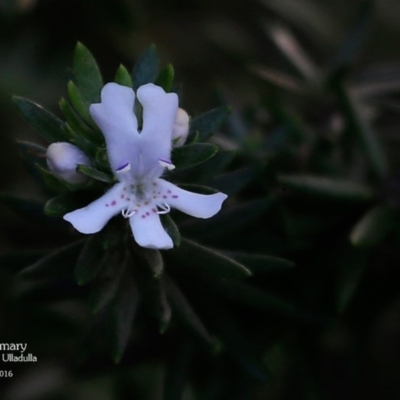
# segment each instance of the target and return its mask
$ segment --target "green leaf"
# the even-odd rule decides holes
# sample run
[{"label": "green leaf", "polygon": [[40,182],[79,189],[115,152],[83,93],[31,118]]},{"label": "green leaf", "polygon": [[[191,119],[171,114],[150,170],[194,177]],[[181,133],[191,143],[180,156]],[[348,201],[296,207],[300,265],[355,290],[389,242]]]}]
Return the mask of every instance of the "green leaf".
[{"label": "green leaf", "polygon": [[165,370],[164,388],[163,389],[164,393],[163,400],[175,400],[182,399],[183,394],[186,384],[186,380],[188,375],[190,364],[192,360],[194,351],[194,347],[191,341],[183,339],[178,341],[173,350],[166,365]]},{"label": "green leaf", "polygon": [[46,153],[47,149],[41,146],[37,145],[33,143],[22,141],[17,141],[18,149],[22,158],[26,164],[29,169],[36,170],[36,163],[43,167],[47,167],[46,158]]},{"label": "green leaf", "polygon": [[351,29],[348,35],[344,41],[337,54],[333,63],[333,70],[338,70],[346,67],[350,65],[358,55],[369,34],[372,33],[372,23],[375,16],[375,8],[372,1],[369,0],[361,2],[357,20],[351,27]]},{"label": "green leaf", "polygon": [[136,91],[139,87],[145,84],[154,82],[157,76],[158,72],[159,62],[159,58],[158,53],[155,46],[153,44],[141,54],[138,59],[133,69],[132,74],[133,89]]},{"label": "green leaf", "polygon": [[[103,144],[104,140],[102,134],[97,130],[95,130],[84,121],[64,98],[62,98],[59,104],[62,111],[66,119],[72,130],[82,135],[87,139],[94,142],[99,145]],[[78,147],[82,147],[81,146],[82,141],[80,139],[77,143]],[[73,138],[76,139],[76,137]]]},{"label": "green leaf", "polygon": [[135,277],[138,284],[138,287],[143,304],[151,316],[152,315],[157,320],[160,333],[164,333],[168,327],[171,317],[171,309],[168,301],[167,300],[165,286],[164,282],[161,278],[157,279],[144,273],[143,269],[136,269]]},{"label": "green leaf", "polygon": [[83,95],[80,90],[73,81],[69,81],[67,85],[67,90],[69,99],[72,105],[80,117],[88,124],[95,129],[97,129],[96,125],[93,121],[90,115],[89,111],[89,107],[92,103],[86,99]]},{"label": "green leaf", "polygon": [[73,57],[73,64],[74,80],[82,95],[89,104],[100,102],[100,93],[103,86],[103,82],[100,71],[93,56],[89,51],[82,43],[78,42]]},{"label": "green leaf", "polygon": [[194,269],[210,277],[231,278],[239,279],[248,277],[252,274],[246,267],[234,260],[220,253],[183,238],[180,248],[170,250],[166,256],[171,257],[174,261],[178,261],[175,266],[188,270]]},{"label": "green leaf", "polygon": [[105,261],[105,252],[101,241],[98,235],[93,235],[87,239],[82,251],[79,257],[75,268],[74,275],[76,280],[79,285],[85,285],[96,277],[103,265]]},{"label": "green leaf", "polygon": [[127,267],[127,259],[123,259],[119,252],[106,252],[107,256],[103,266],[99,271],[93,282],[89,298],[89,303],[94,314],[96,314],[113,300],[116,294],[123,276],[124,272]]},{"label": "green leaf", "polygon": [[55,192],[64,192],[66,189],[66,183],[63,181],[59,180],[47,169],[38,164],[36,164],[38,175],[43,183],[49,188],[50,188]]},{"label": "green leaf", "polygon": [[71,192],[63,193],[47,201],[44,207],[44,213],[49,216],[54,217],[62,217],[67,213],[75,210],[85,206],[94,200],[94,196],[90,193],[83,192],[79,191],[80,192]]},{"label": "green leaf", "polygon": [[231,112],[231,107],[221,107],[209,111],[196,117],[192,120],[190,125],[190,129],[187,142],[191,142],[198,135],[198,141],[204,141],[208,140],[217,129],[226,121],[229,116]]},{"label": "green leaf", "polygon": [[347,120],[349,132],[353,132],[359,143],[369,164],[371,169],[375,176],[381,179],[386,175],[388,167],[386,157],[380,142],[373,131],[370,121],[368,121],[367,117],[361,108],[361,105],[355,96],[351,95],[348,89],[344,87],[340,74],[333,79],[332,87],[336,91]]},{"label": "green leaf", "polygon": [[247,167],[235,171],[226,173],[215,178],[211,181],[211,185],[217,188],[218,190],[231,196],[239,192],[253,181],[254,177],[255,179],[256,171],[251,167]]},{"label": "green leaf", "polygon": [[176,247],[180,246],[181,240],[181,236],[179,230],[177,226],[169,214],[163,214],[165,215],[160,215],[161,222],[165,230],[171,238],[175,247]]},{"label": "green leaf", "polygon": [[322,74],[317,66],[306,52],[292,32],[284,25],[280,23],[273,23],[268,26],[267,32],[276,46],[292,65],[297,72],[310,84],[317,87],[320,86]]},{"label": "green leaf", "polygon": [[70,276],[75,266],[76,261],[84,243],[84,240],[80,240],[71,244],[56,250],[45,257],[39,260],[32,265],[21,271],[19,275],[24,278],[32,279],[39,278],[57,277],[61,275],[65,275]]},{"label": "green leaf", "polygon": [[354,247],[346,243],[342,248],[340,252],[339,257],[336,263],[339,267],[339,274],[336,287],[336,302],[338,311],[341,313],[345,312],[354,296],[359,285],[368,267],[370,254],[364,249]]},{"label": "green leaf", "polygon": [[214,325],[216,332],[222,341],[227,350],[245,369],[251,376],[259,381],[264,382],[270,380],[271,376],[266,366],[262,361],[253,344],[249,338],[245,337],[233,319],[228,313],[227,311],[217,305],[214,304],[206,309],[213,320]]},{"label": "green leaf", "polygon": [[138,291],[130,270],[126,269],[125,274],[118,289],[115,297],[110,305],[111,315],[109,329],[111,343],[111,353],[115,363],[119,363],[122,357],[130,337],[132,326],[138,303]]},{"label": "green leaf", "polygon": [[280,175],[278,178],[278,182],[288,188],[301,194],[310,195],[328,199],[355,202],[371,202],[374,198],[374,192],[368,187],[357,183],[344,180],[326,178],[322,177],[303,175],[296,175],[292,176],[288,175]]},{"label": "green leaf", "polygon": [[200,194],[206,194],[204,195],[214,194],[219,192],[218,190],[207,186],[195,184],[183,183],[184,184],[180,184],[182,183],[178,184],[179,187],[188,191]]},{"label": "green leaf", "polygon": [[308,318],[311,316],[299,309],[294,305],[288,301],[282,299],[275,295],[251,286],[250,285],[234,279],[215,279],[208,281],[208,288],[214,291],[219,296],[225,297],[234,303],[244,304],[249,307],[274,311],[280,314],[297,318]]},{"label": "green leaf", "polygon": [[271,273],[283,271],[295,267],[295,263],[289,260],[277,257],[260,254],[245,253],[233,252],[224,252],[225,255],[232,258],[246,266],[253,273]]},{"label": "green leaf", "polygon": [[114,178],[110,175],[107,174],[92,167],[84,165],[78,165],[77,170],[79,172],[95,180],[107,183],[112,183],[114,182]]},{"label": "green leaf", "polygon": [[159,279],[162,274],[164,269],[164,264],[163,259],[161,254],[159,250],[141,247],[137,245],[134,242],[130,244],[131,254],[134,259],[138,259],[141,261],[141,265],[144,267],[144,271],[153,278]]},{"label": "green leaf", "polygon": [[120,64],[115,76],[115,82],[123,86],[125,86],[131,88],[132,88],[132,79],[128,71],[124,65]]},{"label": "green leaf", "polygon": [[207,220],[191,220],[181,225],[181,231],[186,235],[194,236],[197,239],[208,239],[218,237],[222,237],[238,230],[255,221],[262,216],[271,205],[274,204],[276,199],[273,197],[268,198],[262,198],[240,204],[229,208],[220,212],[212,218]]},{"label": "green leaf", "polygon": [[205,143],[195,143],[197,144],[186,145],[179,147],[175,148],[172,153],[172,161],[176,168],[186,168],[194,166],[198,164],[202,163],[212,157],[216,154],[218,150],[218,146],[213,144]]},{"label": "green leaf", "polygon": [[165,275],[163,277],[165,284],[167,295],[167,297],[175,315],[185,327],[197,337],[206,342],[207,345],[214,345],[214,341],[210,336],[200,319],[191,306],[181,291],[175,283]]},{"label": "green leaf", "polygon": [[174,74],[174,69],[172,65],[173,64],[168,64],[160,73],[157,78],[155,82],[155,84],[162,87],[166,92],[170,92],[173,84]]},{"label": "green leaf", "polygon": [[367,212],[356,225],[355,225],[350,234],[350,241],[354,246],[362,248],[372,247],[380,243],[384,238],[393,228],[396,221],[396,216],[390,208],[383,206],[376,206]]},{"label": "green leaf", "polygon": [[29,100],[17,96],[13,97],[13,101],[26,121],[46,140],[50,142],[68,141],[68,138],[60,126],[64,123],[62,121],[39,105]]}]

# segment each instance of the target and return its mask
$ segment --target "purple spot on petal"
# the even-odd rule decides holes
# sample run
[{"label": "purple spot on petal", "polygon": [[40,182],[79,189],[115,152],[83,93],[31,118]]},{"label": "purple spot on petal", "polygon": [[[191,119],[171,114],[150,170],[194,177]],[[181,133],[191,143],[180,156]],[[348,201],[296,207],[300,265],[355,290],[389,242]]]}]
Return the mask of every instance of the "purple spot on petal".
[{"label": "purple spot on petal", "polygon": [[151,214],[148,212],[146,212],[146,215],[149,216]]},{"label": "purple spot on petal", "polygon": [[106,207],[110,206],[108,205],[110,204],[106,204]]},{"label": "purple spot on petal", "polygon": [[178,195],[172,195],[172,198],[178,198]]},{"label": "purple spot on petal", "polygon": [[112,206],[115,206],[117,203],[114,199],[111,203]]},{"label": "purple spot on petal", "polygon": [[152,212],[155,213],[158,211],[154,208],[152,208]]},{"label": "purple spot on petal", "polygon": [[141,217],[142,219],[146,218],[146,215],[143,214]]},{"label": "purple spot on petal", "polygon": [[166,191],[169,193],[171,193],[171,190]]}]

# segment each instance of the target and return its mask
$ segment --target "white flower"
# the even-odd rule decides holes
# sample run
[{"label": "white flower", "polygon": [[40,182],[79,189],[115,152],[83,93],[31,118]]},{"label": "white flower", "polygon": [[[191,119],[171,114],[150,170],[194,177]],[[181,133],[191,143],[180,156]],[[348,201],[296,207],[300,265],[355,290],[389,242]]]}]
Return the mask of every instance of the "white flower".
[{"label": "white flower", "polygon": [[47,150],[46,155],[47,166],[52,174],[56,177],[70,183],[75,184],[85,183],[89,178],[75,170],[79,164],[86,165],[90,165],[90,161],[86,154],[77,147],[67,142],[58,142],[50,145]]},{"label": "white flower", "polygon": [[227,196],[222,193],[207,195],[198,194],[186,191],[160,178],[166,168],[173,169],[170,159],[173,129],[178,108],[178,96],[173,93],[165,93],[163,89],[153,84],[147,84],[138,88],[136,95],[143,108],[143,127],[140,133],[134,111],[135,94],[132,89],[110,82],[101,91],[101,103],[90,105],[90,114],[104,135],[111,167],[118,182],[109,191],[86,207],[67,214],[63,217],[82,233],[89,234],[99,232],[111,218],[121,212],[124,217],[128,218],[136,242],[143,247],[161,249],[173,248],[173,242],[161,224],[159,214],[168,213],[172,207],[192,216],[200,218],[210,218],[218,212]]}]

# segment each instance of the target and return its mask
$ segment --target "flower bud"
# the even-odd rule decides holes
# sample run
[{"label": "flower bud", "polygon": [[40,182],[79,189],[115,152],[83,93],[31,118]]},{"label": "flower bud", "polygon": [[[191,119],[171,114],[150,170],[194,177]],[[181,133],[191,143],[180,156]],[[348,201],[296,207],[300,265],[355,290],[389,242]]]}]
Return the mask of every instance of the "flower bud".
[{"label": "flower bud", "polygon": [[84,152],[74,145],[66,142],[57,142],[59,143],[54,143],[49,146],[46,153],[47,165],[51,173],[56,177],[69,183],[76,184],[85,183],[89,178],[75,170],[78,165],[89,165],[91,164],[89,159]]},{"label": "flower bud", "polygon": [[189,131],[189,117],[187,113],[182,108],[178,108],[173,129],[172,135],[172,139],[175,143],[174,142],[174,147],[178,147],[182,146],[185,142],[187,138]]}]

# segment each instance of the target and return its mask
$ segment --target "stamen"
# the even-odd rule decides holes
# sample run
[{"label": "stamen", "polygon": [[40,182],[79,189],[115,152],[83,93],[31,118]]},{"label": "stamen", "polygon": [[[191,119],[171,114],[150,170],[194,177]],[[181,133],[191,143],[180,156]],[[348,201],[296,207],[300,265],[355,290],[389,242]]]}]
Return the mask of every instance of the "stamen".
[{"label": "stamen", "polygon": [[130,163],[128,162],[126,163],[125,163],[118,168],[117,168],[116,172],[119,173],[124,173],[130,171],[131,167]]},{"label": "stamen", "polygon": [[128,218],[134,215],[135,213],[136,215],[137,210],[133,210],[133,211],[129,208],[127,209],[122,210],[122,214],[124,218]]},{"label": "stamen", "polygon": [[162,215],[162,214],[166,214],[170,212],[170,206],[166,203],[164,203],[163,206],[159,205],[157,206],[161,208],[161,210],[157,210],[157,214]]},{"label": "stamen", "polygon": [[173,165],[171,161],[162,159],[159,159],[158,161],[160,165],[164,168],[168,168],[166,169],[171,170],[175,169],[175,165]]}]

